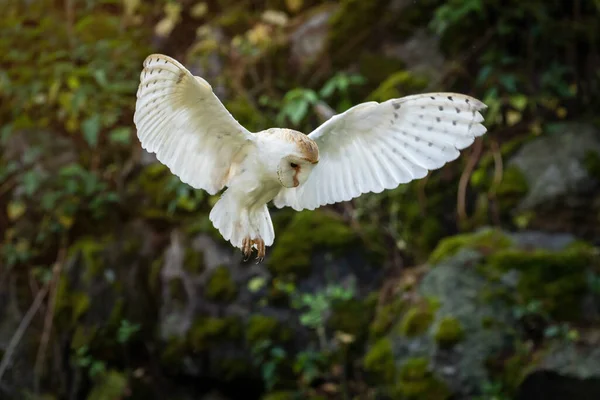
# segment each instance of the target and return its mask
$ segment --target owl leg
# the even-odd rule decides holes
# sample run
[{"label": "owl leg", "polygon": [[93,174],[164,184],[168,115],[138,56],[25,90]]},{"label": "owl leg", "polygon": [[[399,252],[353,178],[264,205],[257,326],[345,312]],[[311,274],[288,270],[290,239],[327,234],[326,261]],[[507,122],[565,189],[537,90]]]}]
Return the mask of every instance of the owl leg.
[{"label": "owl leg", "polygon": [[244,255],[244,262],[248,260],[249,259],[252,252],[253,240],[249,237],[245,237],[242,242],[242,251]]},{"label": "owl leg", "polygon": [[257,250],[257,264],[262,262],[264,259],[266,252],[266,248],[264,240],[262,238],[258,238],[253,240],[253,243],[256,244]]}]

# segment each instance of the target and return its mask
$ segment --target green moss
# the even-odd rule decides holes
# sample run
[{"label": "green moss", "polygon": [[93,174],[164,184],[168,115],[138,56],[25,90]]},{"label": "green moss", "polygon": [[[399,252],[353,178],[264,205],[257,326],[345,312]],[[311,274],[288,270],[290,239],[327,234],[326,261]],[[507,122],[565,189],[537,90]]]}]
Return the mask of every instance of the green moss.
[{"label": "green moss", "polygon": [[478,232],[462,234],[457,235],[446,238],[440,241],[438,245],[432,253],[428,261],[431,265],[436,264],[454,255],[460,250],[464,248],[471,248],[486,253],[510,247],[512,243],[511,239],[500,230],[492,229],[486,229]]},{"label": "green moss", "polygon": [[160,355],[161,362],[166,365],[172,367],[179,365],[181,363],[182,359],[186,353],[187,349],[185,337],[174,336],[168,339],[167,344],[163,350]]},{"label": "green moss", "polygon": [[345,301],[335,302],[332,306],[332,313],[328,320],[329,327],[334,331],[339,331],[350,334],[359,340],[365,338],[367,334],[369,323],[372,320],[375,303],[365,300],[351,299]]},{"label": "green moss", "polygon": [[231,301],[237,296],[237,288],[231,276],[229,269],[225,266],[218,266],[212,273],[206,284],[205,295],[206,298],[211,300],[227,302]]},{"label": "green moss", "polygon": [[71,340],[71,349],[75,350],[88,345],[94,340],[98,328],[95,326],[78,325],[73,336]]},{"label": "green moss", "polygon": [[183,266],[184,270],[192,274],[197,275],[203,272],[205,268],[204,263],[204,252],[198,252],[188,247],[185,251]]},{"label": "green moss", "polygon": [[171,278],[168,282],[169,293],[169,297],[179,303],[184,304],[188,301],[187,294],[183,280],[179,277],[174,277],[176,278]]},{"label": "green moss", "polygon": [[216,369],[219,376],[222,380],[229,381],[239,377],[247,377],[253,374],[254,369],[252,365],[246,360],[241,358],[226,358],[218,361],[216,365]]},{"label": "green moss", "polygon": [[246,328],[246,341],[249,346],[253,346],[264,340],[270,340],[276,342],[285,342],[291,338],[291,332],[288,327],[284,327],[276,318],[258,314],[254,314],[249,319]]},{"label": "green moss", "polygon": [[523,304],[536,300],[542,301],[547,312],[557,319],[569,319],[577,318],[582,298],[586,290],[586,272],[592,261],[592,255],[589,251],[576,247],[559,252],[554,252],[543,250],[537,250],[530,252],[519,250],[503,250],[491,256],[488,263],[489,268],[501,271],[518,270],[520,274],[517,290],[520,300]]},{"label": "green moss", "polygon": [[399,333],[406,336],[411,337],[421,335],[427,331],[434,319],[434,312],[430,307],[421,305],[410,307],[401,320],[399,327]]},{"label": "green moss", "polygon": [[392,383],[396,374],[396,370],[392,348],[392,344],[389,338],[382,338],[377,341],[369,350],[365,355],[363,362],[364,369],[371,375],[374,380],[384,383]]},{"label": "green moss", "polygon": [[240,338],[242,331],[242,326],[238,319],[233,317],[222,318],[206,317],[201,317],[196,319],[188,333],[188,342],[194,351],[201,351],[206,349],[213,344],[225,341],[236,340]]},{"label": "green moss", "polygon": [[104,239],[93,237],[84,237],[77,240],[69,249],[69,258],[79,255],[85,272],[83,275],[85,283],[89,283],[102,272],[102,267],[104,264],[102,261],[102,252],[106,245],[106,240]]},{"label": "green moss", "polygon": [[62,275],[59,280],[57,287],[55,311],[60,325],[69,326],[73,327],[77,325],[78,320],[86,313],[90,306],[91,300],[87,293],[79,290],[75,291],[71,291],[71,286],[68,278],[66,275]]},{"label": "green moss", "polygon": [[89,308],[91,300],[88,294],[81,291],[77,291],[72,293],[70,297],[71,299],[72,314],[72,319],[71,321],[74,326],[81,316],[86,313]]},{"label": "green moss", "polygon": [[404,62],[395,57],[388,57],[384,55],[366,51],[360,53],[359,64],[359,74],[365,77],[369,82],[383,82],[395,73],[402,70],[406,67]]},{"label": "green moss", "polygon": [[496,192],[501,210],[509,210],[515,207],[518,203],[528,192],[528,184],[523,174],[519,168],[515,166],[509,166],[503,173],[502,181],[501,181],[496,188]]},{"label": "green moss", "polygon": [[127,377],[123,374],[114,370],[109,370],[97,381],[87,398],[87,400],[111,400],[123,398],[126,394],[128,385]]},{"label": "green moss", "polygon": [[139,175],[137,181],[132,183],[130,190],[137,192],[141,188],[145,195],[149,199],[151,209],[143,210],[151,216],[156,213],[161,215],[166,216],[166,209],[169,203],[175,200],[175,195],[173,191],[165,190],[165,187],[169,187],[168,183],[172,176],[171,172],[167,167],[160,163],[155,163],[147,166]]},{"label": "green moss", "polygon": [[148,275],[148,285],[152,292],[158,294],[160,290],[160,275],[164,261],[163,257],[161,257],[152,261]]},{"label": "green moss", "polygon": [[407,306],[406,302],[400,298],[399,298],[390,303],[379,308],[369,328],[370,334],[372,338],[378,338],[386,333],[400,317]]},{"label": "green moss", "polygon": [[444,348],[452,346],[462,340],[465,334],[464,329],[462,325],[459,320],[453,317],[447,316],[441,319],[434,334],[434,337],[439,346]]},{"label": "green moss", "polygon": [[451,393],[445,384],[430,371],[429,372],[428,360],[424,358],[413,358],[408,360],[402,365],[397,382],[393,391],[395,395],[407,400],[444,400],[450,398]]},{"label": "green moss", "polygon": [[295,400],[298,398],[295,394],[295,392],[289,391],[278,391],[271,393],[267,394],[260,399],[263,400]]},{"label": "green moss", "polygon": [[309,274],[311,267],[311,257],[314,251],[320,249],[325,249],[333,251],[340,251],[350,248],[353,244],[357,243],[358,237],[343,221],[339,216],[324,210],[317,210],[313,211],[303,211],[296,214],[279,237],[278,244],[273,249],[268,264],[270,271],[276,275],[288,275],[301,277]]},{"label": "green moss", "polygon": [[421,76],[415,74],[409,71],[400,71],[391,75],[384,81],[368,96],[368,100],[382,102],[394,98],[399,98],[409,93],[421,91],[427,86],[427,79]]},{"label": "green moss", "polygon": [[600,179],[600,154],[594,151],[589,150],[585,155],[583,162],[584,166],[589,174],[597,179]]}]

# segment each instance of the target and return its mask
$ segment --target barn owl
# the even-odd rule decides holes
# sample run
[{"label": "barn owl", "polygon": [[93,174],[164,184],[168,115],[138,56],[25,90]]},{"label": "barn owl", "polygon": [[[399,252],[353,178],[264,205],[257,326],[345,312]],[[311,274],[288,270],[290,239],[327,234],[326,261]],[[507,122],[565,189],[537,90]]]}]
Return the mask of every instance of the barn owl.
[{"label": "barn owl", "polygon": [[153,54],[144,60],[138,89],[134,121],[142,148],[152,153],[184,183],[213,195],[226,188],[210,212],[209,219],[225,240],[241,250],[247,259],[256,248],[259,263],[265,257],[266,247],[273,245],[275,234],[267,205],[271,200],[278,209],[287,206],[298,211],[349,200],[369,192],[378,193],[426,176],[429,170],[437,169],[459,156],[459,150],[469,146],[486,131],[480,111],[488,107],[477,99],[458,93],[431,93],[411,95],[382,102],[365,102],[332,117],[307,135],[291,129],[272,128],[252,133],[238,123],[213,92],[211,85],[203,78],[193,75],[178,61],[165,55]]}]

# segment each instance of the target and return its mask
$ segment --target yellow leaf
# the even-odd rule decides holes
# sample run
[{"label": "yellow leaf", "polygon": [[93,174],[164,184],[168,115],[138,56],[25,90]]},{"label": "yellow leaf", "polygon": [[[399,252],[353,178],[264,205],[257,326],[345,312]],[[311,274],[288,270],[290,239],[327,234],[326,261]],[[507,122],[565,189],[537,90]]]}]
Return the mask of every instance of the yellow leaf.
[{"label": "yellow leaf", "polygon": [[335,334],[336,338],[341,342],[345,344],[348,344],[352,343],[355,339],[356,338],[352,335],[345,332],[340,331],[336,331]]},{"label": "yellow leaf", "polygon": [[521,121],[522,117],[521,113],[517,111],[509,110],[511,111],[508,111],[506,116],[507,118],[507,122],[508,126],[512,126],[517,124],[517,123]]},{"label": "yellow leaf", "polygon": [[137,9],[141,2],[141,0],[123,0],[124,13],[126,17],[132,17],[135,13],[136,9]]},{"label": "yellow leaf", "polygon": [[167,36],[171,33],[175,26],[180,20],[181,5],[177,3],[167,3],[164,8],[165,16],[162,20],[159,21],[155,27],[155,31],[156,35],[163,37]]},{"label": "yellow leaf", "polygon": [[58,218],[60,224],[64,226],[62,227],[69,228],[73,225],[74,219],[72,216],[64,215],[60,215]]},{"label": "yellow leaf", "polygon": [[542,128],[540,123],[538,122],[540,121],[535,121],[530,127],[532,133],[537,136],[538,134],[539,136],[542,132]]},{"label": "yellow leaf", "polygon": [[556,109],[556,114],[559,118],[564,119],[567,115],[567,109],[564,107],[560,107]]},{"label": "yellow leaf", "polygon": [[204,16],[207,12],[208,11],[208,7],[206,3],[204,2],[199,2],[192,7],[190,11],[191,16],[195,18],[200,18]]},{"label": "yellow leaf", "polygon": [[10,202],[7,206],[7,212],[8,218],[12,221],[13,221],[17,219],[24,214],[24,213],[26,209],[25,203],[17,201],[13,201],[15,202]]},{"label": "yellow leaf", "polygon": [[293,12],[297,12],[298,11],[302,8],[303,4],[303,0],[286,0],[286,5],[289,11]]},{"label": "yellow leaf", "polygon": [[288,21],[288,17],[287,16],[284,12],[272,10],[266,10],[262,15],[262,20],[270,24],[278,26],[282,26],[282,27],[286,25]]},{"label": "yellow leaf", "polygon": [[68,77],[67,82],[68,85],[70,89],[75,89],[79,88],[80,84],[80,83],[79,79],[75,76],[72,75]]}]

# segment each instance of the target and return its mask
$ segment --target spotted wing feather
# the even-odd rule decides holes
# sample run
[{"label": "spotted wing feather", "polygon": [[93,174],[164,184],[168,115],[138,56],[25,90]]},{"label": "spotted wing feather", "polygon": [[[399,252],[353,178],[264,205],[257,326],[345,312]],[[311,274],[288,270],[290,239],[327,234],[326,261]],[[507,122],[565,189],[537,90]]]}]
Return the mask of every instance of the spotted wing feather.
[{"label": "spotted wing feather", "polygon": [[321,161],[313,170],[306,183],[297,188],[283,189],[273,201],[277,207],[290,206],[296,210],[313,209],[321,206],[351,199],[368,192],[380,192],[425,176],[429,170],[434,170],[457,158],[460,150],[472,144],[476,137],[483,135],[486,131],[480,111],[486,108],[483,103],[469,96],[453,93],[430,93],[409,96],[380,103],[374,102],[362,103],[326,121],[308,136],[318,143]]}]

